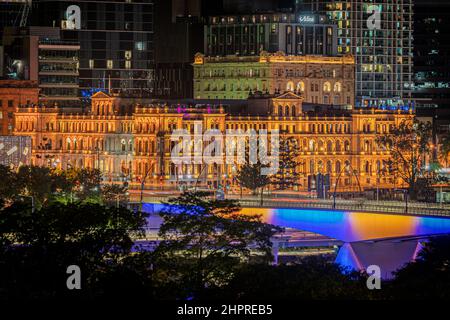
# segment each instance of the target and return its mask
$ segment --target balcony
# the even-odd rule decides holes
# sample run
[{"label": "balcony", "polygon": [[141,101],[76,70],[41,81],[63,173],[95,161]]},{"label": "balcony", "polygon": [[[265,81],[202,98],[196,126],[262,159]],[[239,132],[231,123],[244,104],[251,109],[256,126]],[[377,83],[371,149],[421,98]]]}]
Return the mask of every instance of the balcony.
[{"label": "balcony", "polygon": [[77,77],[79,76],[79,72],[78,71],[60,70],[55,70],[53,71],[39,71],[39,76],[70,76]]},{"label": "balcony", "polygon": [[67,83],[60,82],[56,83],[40,83],[39,86],[41,88],[72,88],[77,89],[79,88],[79,84],[75,83]]}]

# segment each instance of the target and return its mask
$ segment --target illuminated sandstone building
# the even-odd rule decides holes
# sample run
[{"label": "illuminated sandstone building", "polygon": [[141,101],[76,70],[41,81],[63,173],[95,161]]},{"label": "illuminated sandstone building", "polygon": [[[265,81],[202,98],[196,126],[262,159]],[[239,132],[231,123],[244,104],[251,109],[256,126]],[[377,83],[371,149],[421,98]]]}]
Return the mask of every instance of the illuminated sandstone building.
[{"label": "illuminated sandstone building", "polygon": [[320,108],[303,103],[303,97],[292,92],[274,95],[255,93],[244,105],[213,105],[208,103],[192,105],[175,104],[171,105],[163,104],[123,106],[120,99],[100,92],[93,96],[91,110],[85,114],[64,114],[59,108],[20,108],[16,115],[16,135],[31,136],[33,143],[33,164],[60,167],[82,167],[99,168],[104,174],[106,182],[130,180],[135,186],[144,180],[149,188],[174,188],[181,185],[191,186],[198,185],[214,187],[234,184],[233,176],[237,169],[235,165],[206,165],[202,164],[174,165],[171,159],[171,151],[174,143],[170,141],[172,131],[176,129],[186,129],[193,134],[195,126],[201,123],[204,130],[217,129],[224,133],[228,129],[240,129],[244,131],[255,129],[279,130],[296,139],[301,150],[299,171],[301,175],[299,190],[308,190],[308,178],[319,173],[330,174],[331,186],[335,184],[339,173],[343,173],[337,190],[355,190],[355,176],[363,188],[392,187],[394,183],[393,176],[383,173],[384,162],[390,157],[387,152],[377,147],[375,141],[377,133],[385,133],[402,121],[413,118],[410,112],[376,110],[372,109],[349,110],[333,108]]},{"label": "illuminated sandstone building", "polygon": [[196,55],[194,65],[194,98],[199,99],[247,99],[249,93],[257,91],[267,92],[271,94],[289,91],[301,94],[305,102],[333,105],[345,105],[352,109],[355,99],[355,68],[353,56],[334,57],[312,56],[288,56],[281,52],[274,54],[264,52],[259,56],[247,56],[206,57],[201,54]]},{"label": "illuminated sandstone building", "polygon": [[19,106],[38,104],[39,96],[39,90],[37,81],[5,80],[0,80],[0,135],[12,135],[14,128],[14,113]]}]

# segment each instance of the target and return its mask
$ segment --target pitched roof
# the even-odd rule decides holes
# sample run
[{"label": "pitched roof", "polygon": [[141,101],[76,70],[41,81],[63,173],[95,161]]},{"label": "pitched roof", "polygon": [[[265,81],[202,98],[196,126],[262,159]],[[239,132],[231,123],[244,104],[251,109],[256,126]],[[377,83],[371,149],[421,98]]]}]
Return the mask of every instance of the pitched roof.
[{"label": "pitched roof", "polygon": [[274,99],[302,99],[304,98],[300,95],[295,94],[294,92],[288,91],[274,97]]},{"label": "pitched roof", "polygon": [[100,91],[96,92],[96,93],[92,95],[91,99],[109,99],[113,98],[111,96],[107,94],[102,91]]}]

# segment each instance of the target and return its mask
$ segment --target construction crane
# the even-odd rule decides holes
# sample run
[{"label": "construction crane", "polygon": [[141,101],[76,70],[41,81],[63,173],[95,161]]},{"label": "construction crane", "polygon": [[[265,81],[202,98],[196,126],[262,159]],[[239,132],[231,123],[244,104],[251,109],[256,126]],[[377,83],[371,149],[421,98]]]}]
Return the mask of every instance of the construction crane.
[{"label": "construction crane", "polygon": [[17,15],[14,22],[14,26],[25,27],[27,24],[28,18],[32,3],[32,0],[21,0],[22,4],[20,10]]},{"label": "construction crane", "polygon": [[32,0],[25,0],[25,1],[22,7],[21,12],[20,27],[24,27],[27,25],[28,17],[31,7],[32,4]]}]

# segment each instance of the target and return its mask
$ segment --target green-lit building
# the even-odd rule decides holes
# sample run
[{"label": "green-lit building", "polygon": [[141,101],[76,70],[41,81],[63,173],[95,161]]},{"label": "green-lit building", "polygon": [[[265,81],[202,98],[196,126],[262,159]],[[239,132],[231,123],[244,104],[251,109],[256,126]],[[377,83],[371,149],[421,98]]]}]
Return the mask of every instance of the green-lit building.
[{"label": "green-lit building", "polygon": [[288,56],[281,52],[273,54],[264,52],[259,56],[244,56],[208,57],[197,53],[194,64],[194,98],[199,99],[247,99],[250,93],[258,91],[272,94],[288,91],[295,92],[301,95],[306,103],[311,103],[346,106],[351,109],[354,103],[355,95],[355,67],[353,57],[349,55],[338,57],[310,56]]}]

